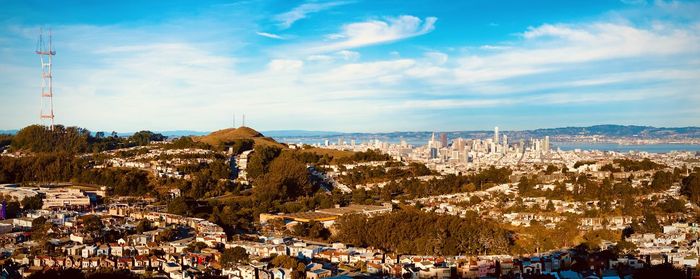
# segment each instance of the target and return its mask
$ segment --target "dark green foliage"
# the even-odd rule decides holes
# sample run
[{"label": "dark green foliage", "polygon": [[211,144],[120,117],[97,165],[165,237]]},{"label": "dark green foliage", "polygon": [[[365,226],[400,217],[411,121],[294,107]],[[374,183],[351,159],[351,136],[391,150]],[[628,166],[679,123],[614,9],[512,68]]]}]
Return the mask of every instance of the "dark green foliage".
[{"label": "dark green foliage", "polygon": [[684,212],[686,211],[685,204],[685,203],[678,199],[676,199],[671,197],[666,200],[660,204],[660,207],[664,212],[669,213],[673,213]]},{"label": "dark green foliage", "polygon": [[285,154],[276,158],[269,164],[268,171],[257,178],[254,182],[253,194],[257,201],[264,204],[268,204],[274,201],[290,201],[302,196],[309,196],[314,194],[318,187],[311,183],[309,177],[309,173],[305,164],[295,159],[289,155]]},{"label": "dark green foliage", "polygon": [[174,140],[170,143],[164,146],[167,149],[181,149],[192,148],[207,149],[211,149],[211,146],[205,143],[201,142],[194,141],[191,136],[184,136]]},{"label": "dark green foliage", "polygon": [[632,223],[632,228],[635,233],[660,233],[662,230],[657,218],[656,219],[656,215],[650,212],[646,212],[644,215],[644,219],[642,223]]},{"label": "dark green foliage", "polygon": [[694,172],[688,176],[682,179],[682,184],[681,193],[687,197],[692,202],[696,204],[700,204],[700,173]]},{"label": "dark green foliage", "polygon": [[167,138],[161,134],[150,132],[152,131],[140,131],[133,134],[133,135],[129,137],[129,141],[134,143],[135,145],[140,146],[144,146],[150,144],[150,142],[155,141],[163,141]]},{"label": "dark green foliage", "polygon": [[37,153],[49,153],[58,152],[76,154],[74,153],[96,152],[140,145],[147,145],[152,141],[162,141],[166,138],[162,135],[148,131],[140,131],[128,138],[121,138],[117,136],[116,132],[112,132],[112,135],[105,137],[103,132],[97,132],[94,137],[87,129],[76,127],[65,127],[61,125],[56,125],[52,131],[47,126],[37,125],[31,125],[20,130],[12,139],[11,145],[12,149],[17,150],[31,151]]},{"label": "dark green foliage", "polygon": [[0,183],[35,182],[48,182],[71,181],[81,183],[102,185],[111,187],[115,195],[143,195],[150,191],[149,172],[136,169],[91,169],[92,162],[87,159],[64,154],[52,153],[44,153],[29,157],[14,158],[10,157],[0,157]]},{"label": "dark green foliage", "polygon": [[255,142],[251,139],[233,139],[235,140],[225,141],[220,143],[219,145],[219,149],[223,150],[227,150],[231,148],[233,154],[237,155],[243,153],[241,152],[253,149],[254,143]]},{"label": "dark green foliage", "polygon": [[672,185],[674,179],[673,178],[673,174],[669,172],[663,171],[659,171],[654,174],[653,179],[651,183],[651,186],[652,190],[657,191],[664,191],[669,189]]},{"label": "dark green foliage", "polygon": [[363,184],[381,182],[389,180],[394,180],[406,178],[410,178],[420,176],[430,175],[432,173],[424,164],[412,162],[407,166],[394,167],[380,166],[357,166],[350,170],[348,170],[346,175],[341,176],[341,182],[352,185],[359,185]]},{"label": "dark green foliage", "polygon": [[559,168],[557,166],[553,165],[549,164],[551,165],[548,165],[544,172],[545,174],[549,175],[559,170]]},{"label": "dark green foliage", "polygon": [[476,174],[473,178],[475,180],[472,182],[476,185],[478,190],[489,188],[490,187],[483,187],[488,184],[501,184],[510,182],[509,177],[512,172],[509,168],[496,168],[494,165],[489,168],[481,171]]},{"label": "dark green foliage", "polygon": [[229,165],[222,160],[216,160],[209,164],[203,164],[198,166],[194,169],[187,170],[192,179],[180,181],[180,185],[179,187],[184,195],[197,199],[213,197],[223,195],[232,189],[234,185],[229,179],[231,178],[231,170]]},{"label": "dark green foliage", "polygon": [[280,155],[281,149],[277,147],[271,146],[256,146],[252,155],[249,159],[247,171],[250,178],[254,180],[268,172],[268,168],[272,161]]},{"label": "dark green foliage", "polygon": [[295,257],[284,255],[278,255],[272,259],[272,260],[268,263],[274,267],[278,267],[290,269],[292,270],[291,279],[298,279],[305,278],[305,273],[306,267],[305,269],[306,264],[297,258]]},{"label": "dark green foliage", "polygon": [[369,218],[363,215],[348,215],[340,218],[336,224],[338,231],[336,240],[358,246],[365,247],[371,246],[398,253],[431,255],[459,255],[468,254],[473,255],[485,253],[495,254],[508,252],[512,243],[509,237],[509,232],[492,224],[492,222],[484,221],[475,214],[469,214],[464,218],[448,215],[441,215],[412,210],[401,211]]},{"label": "dark green foliage", "polygon": [[538,182],[536,178],[534,179],[530,179],[526,176],[522,176],[519,181],[518,185],[519,193],[522,195],[526,196],[530,194],[530,193],[534,188],[534,186],[536,186]]},{"label": "dark green foliage", "polygon": [[11,201],[6,203],[6,217],[9,218],[14,218],[19,217],[20,213],[20,203],[15,201]]},{"label": "dark green foliage", "polygon": [[300,223],[293,227],[291,233],[295,236],[304,238],[319,239],[326,240],[330,235],[330,231],[324,227],[322,223],[314,221],[307,223]]},{"label": "dark green foliage", "polygon": [[603,171],[617,172],[621,172],[622,170],[619,168],[614,167],[612,164],[607,164],[603,166],[602,166],[600,170]]},{"label": "dark green foliage", "polygon": [[362,152],[355,152],[353,155],[348,157],[338,158],[337,161],[340,164],[347,164],[359,162],[382,161],[387,161],[391,159],[391,155],[385,154],[378,150],[369,149],[369,150]]},{"label": "dark green foliage", "polygon": [[21,202],[22,207],[26,210],[29,209],[34,210],[41,209],[43,205],[43,203],[42,198],[37,195],[36,196],[30,197],[25,197]]},{"label": "dark green foliage", "polygon": [[16,134],[12,140],[12,147],[16,150],[26,150],[36,152],[59,152],[78,153],[88,151],[88,145],[91,139],[90,133],[88,130],[76,127],[65,127],[57,124],[52,131],[46,126],[36,125],[32,125],[22,129]]},{"label": "dark green foliage", "polygon": [[103,224],[101,220],[98,216],[94,215],[86,215],[82,217],[81,218],[83,228],[82,229],[83,233],[94,235],[98,235],[103,227]]},{"label": "dark green foliage", "polygon": [[647,158],[640,161],[628,159],[616,159],[612,161],[625,171],[644,171],[661,169],[665,167],[664,165],[658,164],[654,162]]},{"label": "dark green foliage", "polygon": [[179,215],[188,216],[194,213],[194,209],[196,206],[196,202],[194,199],[186,197],[177,197],[169,202],[167,208],[168,213],[176,214]]},{"label": "dark green foliage", "polygon": [[580,166],[587,165],[595,164],[597,162],[593,161],[578,161],[574,164],[573,168],[579,168]]},{"label": "dark green foliage", "polygon": [[14,136],[10,135],[0,134],[0,150],[1,150],[10,145]]},{"label": "dark green foliage", "polygon": [[148,231],[153,230],[151,222],[147,219],[140,220],[136,227],[136,230],[138,234]]},{"label": "dark green foliage", "polygon": [[408,198],[423,197],[433,195],[438,195],[487,189],[494,185],[509,182],[509,178],[511,170],[507,168],[498,168],[492,167],[473,175],[456,175],[450,174],[440,178],[433,178],[427,181],[423,181],[413,178],[407,178],[389,181],[384,187],[378,190],[378,195],[384,200],[389,200],[394,197],[405,195]]},{"label": "dark green foliage", "polygon": [[228,248],[223,251],[221,258],[221,263],[223,267],[232,267],[240,263],[247,263],[249,259],[249,256],[246,250],[243,247],[237,246],[233,248]]},{"label": "dark green foliage", "polygon": [[188,252],[200,253],[202,249],[206,248],[208,247],[206,243],[197,241],[198,242],[192,242],[189,244],[188,244],[187,248],[186,248]]},{"label": "dark green foliage", "polygon": [[32,231],[33,231],[42,227],[46,222],[46,218],[42,216],[38,217],[33,220],[32,221]]},{"label": "dark green foliage", "polygon": [[177,229],[171,228],[166,228],[158,233],[158,235],[156,235],[156,240],[160,242],[165,242],[172,241],[176,240],[178,236],[178,232]]},{"label": "dark green foliage", "polygon": [[660,278],[677,279],[681,279],[686,278],[685,273],[683,270],[675,268],[674,266],[670,264],[664,264],[652,266],[648,268],[644,268],[635,272],[633,275],[633,278],[638,279],[655,279]]}]

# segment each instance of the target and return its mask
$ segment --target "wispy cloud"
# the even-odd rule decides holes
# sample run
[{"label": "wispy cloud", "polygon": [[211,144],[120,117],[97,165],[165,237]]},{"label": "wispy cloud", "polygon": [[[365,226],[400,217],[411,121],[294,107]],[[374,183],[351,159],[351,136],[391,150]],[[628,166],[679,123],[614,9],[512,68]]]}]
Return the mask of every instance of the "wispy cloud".
[{"label": "wispy cloud", "polygon": [[265,32],[261,32],[259,31],[255,33],[257,34],[257,35],[265,37],[275,39],[282,40],[285,38],[279,35],[274,34]]},{"label": "wispy cloud", "polygon": [[327,36],[332,41],[323,43],[311,48],[311,51],[320,52],[325,52],[356,48],[366,46],[391,42],[427,34],[435,29],[436,17],[428,17],[423,20],[417,17],[409,15],[404,15],[397,17],[390,17],[383,20],[373,20],[348,24],[342,27],[341,32]]},{"label": "wispy cloud", "polygon": [[296,7],[289,11],[275,16],[273,20],[277,21],[279,26],[284,29],[290,28],[296,21],[306,18],[310,14],[320,12],[334,7],[351,3],[352,2],[346,1],[335,1],[333,2],[319,3],[315,2],[311,2],[305,3]]}]

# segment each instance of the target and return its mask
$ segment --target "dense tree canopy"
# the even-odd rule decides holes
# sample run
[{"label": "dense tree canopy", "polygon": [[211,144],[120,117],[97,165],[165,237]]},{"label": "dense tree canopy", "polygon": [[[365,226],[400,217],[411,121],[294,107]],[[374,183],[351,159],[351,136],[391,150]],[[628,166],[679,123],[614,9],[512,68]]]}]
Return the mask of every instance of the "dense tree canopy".
[{"label": "dense tree canopy", "polygon": [[17,158],[4,156],[0,158],[0,183],[39,182],[47,182],[70,181],[80,183],[103,185],[111,187],[115,195],[142,195],[150,191],[150,180],[148,171],[136,169],[119,169],[111,168],[95,169],[91,167],[93,163],[88,159],[67,154],[51,153],[42,153],[34,156]]},{"label": "dense tree canopy", "polygon": [[276,158],[269,164],[269,168],[267,172],[260,176],[254,182],[253,194],[256,200],[262,203],[270,203],[276,200],[284,201],[295,200],[297,197],[313,195],[318,188],[311,181],[309,177],[309,173],[305,164],[286,154]]},{"label": "dense tree canopy", "polygon": [[391,156],[378,150],[370,149],[363,152],[356,152],[352,155],[348,157],[338,158],[336,163],[343,164],[354,163],[359,162],[382,161],[386,161],[391,160]]},{"label": "dense tree canopy", "polygon": [[511,245],[511,240],[507,231],[479,218],[476,214],[468,214],[465,219],[457,216],[427,213],[411,209],[369,218],[364,215],[350,215],[342,217],[337,221],[336,225],[339,232],[335,237],[338,241],[364,247],[376,247],[390,251],[400,253],[429,255],[433,254],[442,255],[478,254],[487,253],[495,254],[508,252]]},{"label": "dense tree canopy", "polygon": [[89,130],[78,127],[67,127],[60,125],[56,125],[52,131],[48,126],[37,125],[31,125],[22,129],[12,138],[11,147],[15,150],[29,151],[39,153],[59,152],[76,154],[74,153],[96,152],[140,145],[147,145],[152,141],[164,141],[166,136],[148,131],[140,131],[128,138],[122,138],[118,137],[116,132],[112,132],[111,136],[104,136],[104,132],[98,132],[93,136]]},{"label": "dense tree canopy", "polygon": [[696,204],[700,205],[700,173],[694,172],[688,176],[682,179],[682,184],[681,193],[686,196],[687,196],[690,201]]},{"label": "dense tree canopy", "polygon": [[247,263],[249,259],[249,256],[246,250],[243,247],[237,246],[236,247],[224,249],[221,258],[221,263],[223,267],[232,267],[238,264],[243,263]]},{"label": "dense tree canopy", "polygon": [[166,139],[166,137],[161,134],[150,132],[152,131],[140,131],[133,134],[133,135],[129,137],[129,141],[134,143],[135,145],[142,146],[148,145],[150,142],[155,141],[162,141]]},{"label": "dense tree canopy", "polygon": [[253,181],[259,177],[268,172],[268,168],[272,161],[279,156],[282,150],[279,147],[260,145],[255,147],[251,157],[250,156],[247,168],[248,175]]}]

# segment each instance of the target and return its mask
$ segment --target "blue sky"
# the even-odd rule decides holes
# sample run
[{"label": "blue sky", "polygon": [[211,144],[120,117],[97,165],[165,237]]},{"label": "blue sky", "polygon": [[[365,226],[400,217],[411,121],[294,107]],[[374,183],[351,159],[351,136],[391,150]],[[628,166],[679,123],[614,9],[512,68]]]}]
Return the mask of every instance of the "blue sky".
[{"label": "blue sky", "polygon": [[662,126],[700,126],[700,2],[627,0],[621,1],[365,1],[356,0],[312,1],[100,1],[88,4],[84,1],[0,1],[0,129],[13,129],[40,122],[40,59],[33,53],[40,27],[53,29],[56,53],[54,64],[56,122],[67,125],[76,125],[93,130],[214,130],[231,126],[232,115],[246,113],[247,125],[262,130],[296,129],[369,132],[407,130],[461,130],[490,129],[495,125],[507,130],[614,123]]}]

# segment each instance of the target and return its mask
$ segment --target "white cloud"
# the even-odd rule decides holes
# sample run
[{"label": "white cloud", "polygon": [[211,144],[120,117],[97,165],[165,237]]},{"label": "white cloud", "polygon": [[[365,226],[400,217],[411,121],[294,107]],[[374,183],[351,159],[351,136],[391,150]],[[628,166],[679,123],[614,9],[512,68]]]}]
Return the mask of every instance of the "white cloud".
[{"label": "white cloud", "polygon": [[275,72],[295,72],[300,70],[303,66],[303,61],[299,60],[289,59],[273,59],[268,65],[268,70]]},{"label": "white cloud", "polygon": [[[394,18],[349,24],[327,41],[295,45],[299,49],[327,48],[314,52],[281,51],[261,45],[255,54],[236,51],[236,46],[258,41],[252,31],[258,27],[230,33],[250,37],[223,38],[217,31],[207,37],[197,33],[184,35],[169,29],[132,30],[125,27],[64,26],[54,29],[62,42],[56,64],[57,111],[62,123],[78,124],[90,128],[107,128],[121,131],[139,129],[184,129],[213,130],[229,124],[231,112],[245,112],[251,124],[260,129],[305,128],[332,129],[342,124],[342,129],[420,129],[406,116],[415,112],[416,118],[430,118],[422,110],[529,107],[534,105],[551,106],[640,103],[661,100],[678,100],[678,110],[690,111],[685,117],[700,116],[691,106],[700,106],[695,81],[700,79],[700,38],[700,24],[695,21],[682,25],[661,21],[646,25],[636,25],[627,21],[605,21],[577,24],[546,24],[528,29],[510,41],[496,42],[490,46],[467,46],[439,47],[441,51],[415,52],[436,47],[431,45],[413,49],[396,46],[402,52],[382,50],[386,57],[376,61],[374,54],[354,51],[357,47],[394,41],[428,33],[435,29],[435,20],[405,16]],[[14,89],[16,84],[26,84],[13,93],[6,90],[0,93],[4,99],[15,100],[36,95],[36,60],[21,68],[10,55],[0,52],[0,84]],[[14,119],[31,111],[30,105],[6,105],[0,111],[2,119]],[[376,119],[392,119],[378,125]],[[197,28],[198,32],[206,32],[208,28]],[[162,34],[178,34],[173,38]]]},{"label": "white cloud", "polygon": [[307,61],[322,62],[331,62],[335,60],[336,59],[332,56],[328,55],[308,55],[306,59]]},{"label": "white cloud", "polygon": [[335,53],[340,56],[341,56],[343,60],[348,61],[356,61],[360,56],[359,52],[346,50],[342,50]]},{"label": "white cloud", "polygon": [[449,56],[447,54],[440,52],[430,51],[432,52],[427,52],[424,54],[433,64],[437,65],[441,65],[447,62]]},{"label": "white cloud", "polygon": [[345,1],[334,1],[336,2],[318,3],[313,2],[309,3],[305,3],[289,11],[275,16],[273,20],[277,21],[279,26],[284,29],[290,28],[296,21],[306,18],[309,14],[318,12],[349,3]]},{"label": "white cloud", "polygon": [[285,38],[279,35],[274,34],[265,32],[256,32],[257,35],[269,38],[282,40]]},{"label": "white cloud", "polygon": [[389,18],[385,20],[373,20],[362,22],[348,24],[343,27],[341,32],[327,37],[335,40],[316,45],[310,48],[312,52],[327,52],[345,49],[349,49],[378,44],[391,42],[426,34],[434,30],[437,18],[433,17],[428,17],[423,20],[417,17],[409,15]]}]

